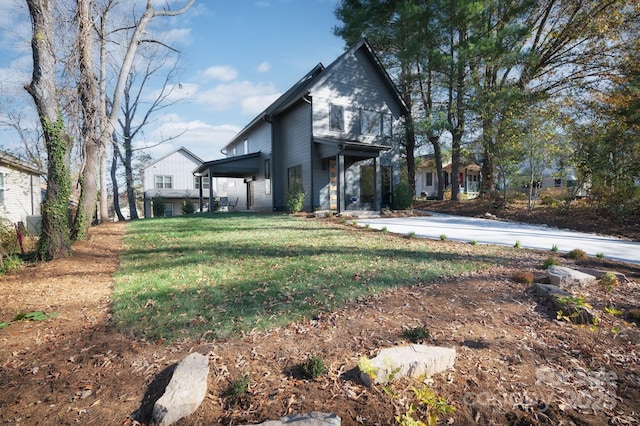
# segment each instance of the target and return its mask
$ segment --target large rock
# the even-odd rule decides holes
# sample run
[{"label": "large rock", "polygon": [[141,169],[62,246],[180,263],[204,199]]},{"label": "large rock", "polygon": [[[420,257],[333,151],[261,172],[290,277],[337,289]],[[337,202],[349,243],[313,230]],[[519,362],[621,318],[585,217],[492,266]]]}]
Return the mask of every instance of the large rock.
[{"label": "large rock", "polygon": [[[341,426],[341,419],[338,415],[334,414],[319,412],[313,412],[308,414],[296,414],[283,417],[279,420],[272,420],[261,423],[255,426],[284,426],[288,425],[301,426]],[[250,426],[249,424],[244,426]]]},{"label": "large rock", "polygon": [[558,286],[563,289],[582,288],[592,284],[596,282],[596,277],[592,275],[569,268],[554,265],[549,267],[547,271],[552,285]]},{"label": "large rock", "polygon": [[207,380],[209,372],[208,357],[194,352],[183,359],[178,363],[174,371],[171,379],[163,395],[155,404],[153,408],[153,418],[156,423],[161,426],[165,426],[170,425],[196,411],[206,396],[207,386]]},{"label": "large rock", "polygon": [[[592,275],[597,279],[601,279],[604,274],[611,272],[597,269],[589,268],[576,268],[576,270],[587,274]],[[624,274],[615,272],[612,272],[618,279],[620,283],[628,283],[630,282]]]},{"label": "large rock", "polygon": [[364,384],[369,386],[373,383],[382,384],[401,377],[418,377],[422,376],[429,377],[435,374],[454,367],[456,352],[454,348],[448,348],[433,346],[412,344],[412,345],[382,349],[377,356],[370,360],[370,366],[376,374],[370,374],[361,370],[361,378]]}]

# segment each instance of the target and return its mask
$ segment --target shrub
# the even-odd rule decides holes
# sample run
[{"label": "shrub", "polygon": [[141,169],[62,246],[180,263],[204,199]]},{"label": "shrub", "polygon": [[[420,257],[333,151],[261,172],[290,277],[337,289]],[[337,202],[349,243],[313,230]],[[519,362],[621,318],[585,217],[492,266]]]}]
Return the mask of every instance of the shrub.
[{"label": "shrub", "polygon": [[618,278],[615,273],[610,272],[606,272],[599,280],[599,285],[601,289],[606,292],[610,292],[619,286],[619,282]]},{"label": "shrub", "polygon": [[290,213],[296,213],[301,211],[303,207],[306,194],[304,188],[300,179],[294,178],[291,182],[287,194],[287,203]]},{"label": "shrub", "polygon": [[192,203],[190,199],[185,199],[183,203],[182,209],[182,213],[186,215],[194,213],[196,209],[194,203]]},{"label": "shrub", "polygon": [[419,343],[424,341],[430,338],[429,332],[427,328],[423,326],[418,326],[418,327],[403,329],[403,336],[408,340],[413,343]]},{"label": "shrub", "polygon": [[5,259],[0,259],[0,275],[4,274],[9,273],[17,272],[24,268],[24,261],[19,256],[15,255],[11,255],[4,258]]},{"label": "shrub", "polygon": [[250,380],[247,374],[243,374],[243,375],[239,377],[232,381],[224,392],[222,396],[229,400],[233,404],[239,404],[244,402],[249,398],[248,389]]},{"label": "shrub", "polygon": [[552,245],[551,251],[555,253],[558,252],[559,249],[558,248],[557,244],[553,244],[555,245]]},{"label": "shrub", "polygon": [[441,234],[439,238],[440,238],[441,241],[445,241],[447,240],[447,236],[445,234]]},{"label": "shrub", "polygon": [[407,234],[407,238],[412,239],[413,237],[414,239],[416,235],[415,231],[411,231]]},{"label": "shrub", "polygon": [[518,240],[517,240],[514,245],[515,248],[521,248],[521,242]]},{"label": "shrub", "polygon": [[153,197],[152,200],[152,206],[153,216],[156,217],[163,217],[165,216],[165,212],[166,200],[162,197]]},{"label": "shrub", "polygon": [[399,210],[403,210],[410,209],[413,203],[413,192],[411,187],[407,181],[403,179],[396,186],[394,190],[394,208]]},{"label": "shrub", "polygon": [[305,378],[309,379],[314,380],[324,374],[326,370],[323,359],[318,356],[314,356],[308,358],[306,362],[301,365],[300,368],[301,373]]},{"label": "shrub", "polygon": [[587,258],[587,255],[585,251],[581,249],[577,248],[572,250],[567,254],[568,259],[569,258],[575,260],[583,259]]},{"label": "shrub", "polygon": [[555,258],[549,257],[551,258],[547,258],[544,262],[543,267],[545,270],[549,268],[551,266],[559,266],[560,264],[560,262]]},{"label": "shrub", "polygon": [[533,283],[534,279],[534,276],[532,272],[528,271],[516,271],[513,276],[514,281],[518,283],[529,284]]},{"label": "shrub", "polygon": [[478,241],[477,243],[477,240],[474,239],[474,240],[469,241],[469,244],[472,245],[477,245]]}]

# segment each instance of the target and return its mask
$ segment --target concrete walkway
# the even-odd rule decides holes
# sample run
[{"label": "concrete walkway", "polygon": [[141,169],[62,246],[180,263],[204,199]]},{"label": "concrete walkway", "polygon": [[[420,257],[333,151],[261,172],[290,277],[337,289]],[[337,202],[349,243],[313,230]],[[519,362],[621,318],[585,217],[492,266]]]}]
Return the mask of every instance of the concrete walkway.
[{"label": "concrete walkway", "polygon": [[595,256],[600,253],[606,258],[632,263],[640,264],[640,243],[593,234],[570,231],[544,226],[458,216],[428,212],[430,216],[393,218],[357,218],[357,223],[361,226],[369,225],[373,229],[381,229],[386,226],[388,232],[406,235],[413,231],[416,237],[439,239],[441,235],[446,235],[447,239],[461,241],[474,241],[484,244],[493,244],[513,246],[519,241],[521,247],[546,250],[550,250],[555,244],[560,252],[566,252],[578,248],[583,249],[589,256]]}]

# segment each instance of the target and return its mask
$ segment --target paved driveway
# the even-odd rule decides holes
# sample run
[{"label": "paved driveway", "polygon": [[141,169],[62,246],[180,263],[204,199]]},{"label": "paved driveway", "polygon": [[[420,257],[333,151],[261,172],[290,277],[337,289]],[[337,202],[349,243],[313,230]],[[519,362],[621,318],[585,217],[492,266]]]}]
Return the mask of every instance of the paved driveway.
[{"label": "paved driveway", "polygon": [[556,244],[560,252],[567,252],[576,248],[580,248],[592,256],[602,253],[605,258],[640,264],[640,243],[627,241],[620,239],[593,234],[583,233],[542,226],[500,221],[487,219],[472,218],[435,213],[428,213],[432,216],[400,218],[357,218],[358,225],[363,226],[368,224],[371,228],[378,229],[385,227],[390,232],[406,235],[413,231],[416,237],[439,239],[441,235],[446,235],[448,240],[469,241],[474,240],[478,243],[514,246],[518,240],[522,247],[549,250]]}]

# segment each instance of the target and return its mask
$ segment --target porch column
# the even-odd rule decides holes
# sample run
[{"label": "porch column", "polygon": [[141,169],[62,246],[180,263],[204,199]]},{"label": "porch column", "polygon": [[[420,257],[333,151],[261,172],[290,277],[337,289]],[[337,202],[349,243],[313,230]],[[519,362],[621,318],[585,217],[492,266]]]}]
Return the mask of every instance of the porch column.
[{"label": "porch column", "polygon": [[337,196],[338,214],[345,211],[344,192],[344,156],[339,153],[336,156],[337,178]]},{"label": "porch column", "polygon": [[203,178],[201,174],[198,175],[199,189],[199,208],[200,212],[203,212],[204,206],[203,191],[203,187],[202,182],[203,184]]},{"label": "porch column", "polygon": [[210,167],[209,170],[208,176],[209,182],[209,203],[208,212],[213,212],[214,210],[214,205],[213,207],[214,201],[214,196],[212,180],[213,176],[212,170]]},{"label": "porch column", "polygon": [[382,193],[381,170],[381,165],[378,157],[374,157],[373,162],[374,160],[374,195],[375,193],[373,209],[375,211],[380,211],[382,198]]}]

